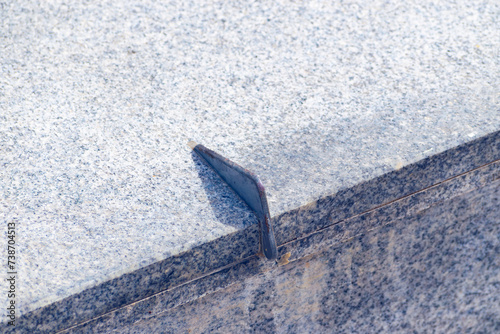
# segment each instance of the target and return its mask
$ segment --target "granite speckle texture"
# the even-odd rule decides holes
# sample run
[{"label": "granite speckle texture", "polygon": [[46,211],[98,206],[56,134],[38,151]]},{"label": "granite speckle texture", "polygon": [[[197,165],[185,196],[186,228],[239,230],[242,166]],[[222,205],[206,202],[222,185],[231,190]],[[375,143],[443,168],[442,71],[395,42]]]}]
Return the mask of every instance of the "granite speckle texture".
[{"label": "granite speckle texture", "polygon": [[[282,229],[277,231],[281,244],[358,213],[499,159],[500,110],[499,105],[498,4],[477,1],[407,4],[391,1],[321,3],[210,1],[174,3],[132,0],[112,2],[0,1],[0,221],[5,222],[18,218],[19,315],[50,313],[55,321],[83,321],[156,292],[252,255],[257,246],[247,246],[256,238],[253,215],[214,174],[192,157],[186,143],[192,138],[259,174],[267,189],[271,212]],[[381,196],[359,200],[368,188],[374,192],[384,185],[375,181],[396,180],[395,186]],[[343,203],[342,213],[319,204]],[[178,261],[179,265],[158,273],[156,268]],[[192,267],[182,261],[182,253],[194,259]],[[72,305],[61,319],[59,305]],[[141,289],[131,293],[132,282],[140,283]],[[317,206],[320,220],[310,220]],[[318,221],[314,228],[299,222]],[[240,239],[243,246],[227,246]]]},{"label": "granite speckle texture", "polygon": [[[327,249],[337,247],[341,244],[389,224],[412,217],[434,205],[448,201],[458,196],[498,183],[500,176],[500,162],[495,162],[484,167],[398,200],[392,203],[349,218],[337,224],[281,246],[279,252],[281,258],[278,262],[279,266],[308,258]],[[203,296],[228,287],[249,278],[267,273],[271,277],[276,264],[251,256],[212,273],[183,284],[175,277],[165,277],[163,284],[172,284],[166,290],[127,306],[93,319],[69,331],[84,331],[105,332],[115,328],[119,331],[137,322],[144,321],[182,305],[196,300]],[[48,322],[45,313],[32,312],[29,317],[22,322],[22,328],[28,333],[36,329],[49,331],[54,326],[68,326],[68,315],[86,308],[90,311],[95,311],[96,305],[90,302],[93,299],[88,299],[87,307],[76,307],[68,301],[55,305],[59,311],[52,310],[51,314],[58,314]],[[133,287],[134,292],[140,291],[140,284],[136,284],[138,276],[145,273],[138,272],[129,276],[132,280],[125,279],[110,284],[117,290],[124,286]],[[167,260],[148,269],[152,273],[161,272],[166,268],[173,268],[176,273],[180,262]],[[188,252],[179,259],[193,264],[197,259]],[[98,287],[95,291],[90,291],[89,296],[103,289]],[[189,268],[183,267],[181,272],[186,275]],[[79,300],[85,300],[88,295],[79,295]],[[490,192],[483,192],[484,196],[490,195]],[[132,289],[121,289],[126,292]],[[198,265],[199,270],[204,268]],[[154,287],[153,283],[148,287]]]},{"label": "granite speckle texture", "polygon": [[[498,293],[500,266],[498,255],[500,251],[500,221],[498,217],[500,179],[488,185],[439,202],[390,221],[379,227],[340,241],[333,245],[321,244],[319,250],[281,266],[273,266],[251,259],[190,284],[162,293],[69,330],[63,333],[84,333],[92,331],[107,333],[137,333],[154,332],[177,333],[252,333],[256,332],[269,333],[369,333],[390,332],[402,333],[426,331],[490,333],[500,331],[500,297]],[[397,210],[397,203],[388,205],[388,210]]]}]

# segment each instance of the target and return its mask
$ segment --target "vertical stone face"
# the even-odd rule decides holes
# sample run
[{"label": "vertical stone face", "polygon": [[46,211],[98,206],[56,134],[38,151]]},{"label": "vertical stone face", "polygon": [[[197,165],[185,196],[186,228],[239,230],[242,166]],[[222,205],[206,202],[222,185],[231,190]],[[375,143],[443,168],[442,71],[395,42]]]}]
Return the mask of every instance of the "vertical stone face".
[{"label": "vertical stone face", "polygon": [[384,332],[399,333],[434,331],[439,332],[479,332],[492,333],[500,330],[500,296],[498,292],[500,269],[500,221],[499,217],[500,197],[500,180],[486,186],[447,200],[332,247],[303,258],[236,282],[228,287],[125,328],[115,325],[121,331],[130,333],[162,330],[171,333],[372,333]]},{"label": "vertical stone face", "polygon": [[248,319],[250,330],[259,333],[271,333],[276,332],[276,326],[275,315],[273,311],[277,306],[276,295],[276,286],[275,281],[264,276],[254,280],[249,280],[247,288],[249,292]]}]

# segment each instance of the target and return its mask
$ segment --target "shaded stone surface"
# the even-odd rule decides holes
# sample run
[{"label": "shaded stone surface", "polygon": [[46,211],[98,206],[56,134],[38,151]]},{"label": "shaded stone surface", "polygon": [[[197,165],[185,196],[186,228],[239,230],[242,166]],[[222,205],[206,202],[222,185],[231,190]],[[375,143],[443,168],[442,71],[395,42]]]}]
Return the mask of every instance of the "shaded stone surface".
[{"label": "shaded stone surface", "polygon": [[270,333],[364,333],[393,332],[404,333],[425,331],[491,333],[500,331],[500,296],[498,292],[500,284],[500,221],[498,216],[500,204],[500,180],[485,187],[474,190],[432,206],[326,249],[285,265],[265,270],[259,274],[250,276],[213,293],[182,305],[148,316],[154,308],[151,301],[144,307],[141,322],[136,318],[125,324],[120,317],[110,317],[103,323],[96,322],[68,331],[72,333],[83,333],[89,330],[130,333],[147,332],[182,333],[251,333],[255,332]]},{"label": "shaded stone surface", "polygon": [[[454,198],[498,183],[500,176],[499,161],[484,167],[396,201],[388,205],[377,208],[355,216],[299,239],[288,243],[279,248],[280,259],[278,265],[293,263],[304,258],[309,258],[328,249],[335,248],[344,243],[369,233],[395,221],[404,221],[437,204],[449,202]],[[144,321],[177,307],[196,300],[203,296],[231,286],[236,283],[258,276],[266,275],[270,277],[270,273],[276,268],[276,264],[269,261],[263,261],[254,256],[233,264],[214,273],[171,288],[140,301],[98,317],[77,328],[77,332],[82,330],[95,331],[105,331],[115,328],[129,327],[138,322]],[[29,332],[35,329],[48,328],[65,325],[63,318],[77,310],[64,302],[60,307],[61,315],[49,321],[41,314],[28,319],[22,326]],[[131,281],[131,289],[137,289],[139,285]],[[495,192],[493,192],[493,201],[495,201]],[[491,194],[486,190],[485,195]]]}]

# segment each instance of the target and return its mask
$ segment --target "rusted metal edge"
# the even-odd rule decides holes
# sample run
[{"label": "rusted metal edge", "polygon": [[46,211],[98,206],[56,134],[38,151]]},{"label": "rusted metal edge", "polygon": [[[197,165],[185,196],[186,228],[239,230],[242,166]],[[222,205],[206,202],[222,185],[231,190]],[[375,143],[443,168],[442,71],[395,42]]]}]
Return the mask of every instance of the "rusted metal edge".
[{"label": "rusted metal edge", "polygon": [[187,144],[216,172],[255,213],[258,219],[260,228],[260,253],[263,253],[268,260],[275,260],[277,257],[277,247],[272,226],[267,199],[264,187],[257,175],[200,144],[191,141]]}]

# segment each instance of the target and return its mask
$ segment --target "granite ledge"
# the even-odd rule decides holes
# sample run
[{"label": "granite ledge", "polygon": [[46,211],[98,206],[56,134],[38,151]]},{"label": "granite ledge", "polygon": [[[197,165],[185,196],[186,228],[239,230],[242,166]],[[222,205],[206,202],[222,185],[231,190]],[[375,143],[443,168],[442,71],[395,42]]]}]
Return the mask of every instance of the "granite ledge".
[{"label": "granite ledge", "polygon": [[[332,225],[329,229],[335,233],[328,238],[335,241],[340,237],[356,235],[357,231],[373,228],[364,220],[346,226],[338,223],[352,217],[403,197],[414,199],[421,195],[407,196],[430,187],[431,189],[422,193],[433,194],[434,202],[441,198],[433,190],[441,184],[450,185],[447,191],[448,195],[486,184],[498,178],[500,171],[498,163],[500,148],[500,131],[395,171],[350,189],[341,192],[345,202],[339,204],[339,194],[333,195],[334,200],[326,198],[273,219],[277,236],[279,236],[280,256],[291,253],[292,257],[287,261],[293,261],[306,255],[302,254],[293,255],[290,249],[290,241],[299,240],[299,246],[295,245],[293,249],[308,249],[303,243],[304,237]],[[162,292],[168,291],[188,282],[246,261],[258,261],[253,266],[268,267],[273,265],[253,257],[258,249],[258,232],[256,224],[246,229],[197,247],[192,250],[167,259],[102,284],[30,313],[20,319],[18,328],[27,328],[50,332],[76,325]],[[333,219],[332,210],[337,210],[344,207],[343,214]],[[410,179],[415,181],[410,188],[404,186]],[[453,186],[454,182],[463,183],[462,187]]]},{"label": "granite ledge", "polygon": [[[181,308],[198,303],[198,299],[213,298],[209,296],[225,294],[222,289],[229,289],[226,295],[230,299],[235,286],[242,285],[245,281],[267,279],[276,276],[276,272],[289,271],[288,263],[297,263],[301,265],[325,253],[334,253],[341,257],[341,250],[345,245],[358,240],[368,239],[379,231],[390,234],[392,230],[402,231],[406,228],[418,229],[418,220],[431,210],[438,211],[444,217],[460,212],[466,216],[474,217],[474,213],[461,203],[466,199],[469,206],[477,201],[487,203],[488,215],[489,219],[494,219],[496,198],[500,187],[499,165],[497,164],[448,181],[430,189],[397,201],[368,213],[346,220],[343,233],[336,224],[314,234],[280,247],[280,255],[286,255],[287,260],[276,265],[261,261],[255,257],[250,257],[232,266],[184,285],[165,291],[87,322],[63,331],[62,333],[83,333],[91,331],[108,332],[132,331],[147,328],[158,321],[164,326],[170,314]],[[442,204],[448,200],[451,204],[451,213],[446,213],[446,206]],[[357,249],[361,252],[369,250],[369,245],[362,245],[363,249]],[[493,225],[483,227],[487,229],[499,228]],[[412,224],[405,222],[408,217],[412,217]],[[491,171],[498,172],[492,177]],[[377,261],[378,257],[374,257],[371,261]],[[448,222],[446,228],[454,222]],[[207,323],[200,318],[200,323]],[[436,201],[437,194],[441,200]],[[426,225],[420,232],[425,231]],[[332,298],[327,295],[324,299]],[[475,238],[472,234],[468,238]],[[414,263],[400,265],[413,265]],[[491,198],[483,198],[491,195]],[[336,302],[342,304],[342,300]],[[491,256],[488,261],[492,261]]]}]

